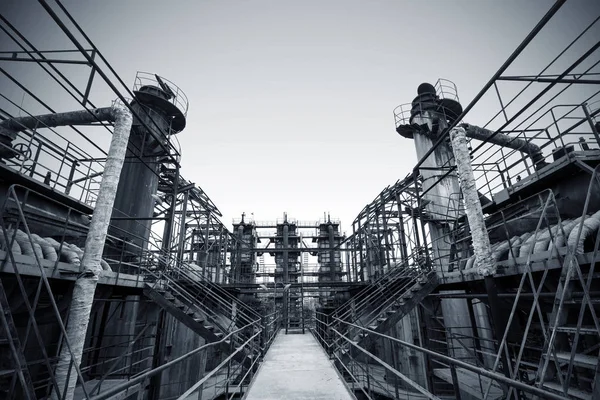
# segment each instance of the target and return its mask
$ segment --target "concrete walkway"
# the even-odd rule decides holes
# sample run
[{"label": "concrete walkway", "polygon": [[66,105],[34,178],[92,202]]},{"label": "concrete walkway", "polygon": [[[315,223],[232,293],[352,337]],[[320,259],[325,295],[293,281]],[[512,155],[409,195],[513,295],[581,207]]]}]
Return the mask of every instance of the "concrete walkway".
[{"label": "concrete walkway", "polygon": [[353,398],[349,392],[321,347],[311,333],[286,335],[282,330],[275,339],[267,353],[264,361],[248,392],[246,400],[302,400],[307,399],[348,400]]}]

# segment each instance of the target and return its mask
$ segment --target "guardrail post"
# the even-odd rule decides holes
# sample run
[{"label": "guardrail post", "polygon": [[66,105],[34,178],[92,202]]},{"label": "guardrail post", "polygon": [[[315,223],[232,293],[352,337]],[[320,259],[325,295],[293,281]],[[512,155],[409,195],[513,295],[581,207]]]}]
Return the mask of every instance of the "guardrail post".
[{"label": "guardrail post", "polygon": [[265,355],[265,351],[268,340],[269,335],[268,334],[268,327],[265,316],[261,315],[261,319],[262,331],[261,340],[262,342],[259,348],[261,349],[260,354],[261,360],[263,359]]}]

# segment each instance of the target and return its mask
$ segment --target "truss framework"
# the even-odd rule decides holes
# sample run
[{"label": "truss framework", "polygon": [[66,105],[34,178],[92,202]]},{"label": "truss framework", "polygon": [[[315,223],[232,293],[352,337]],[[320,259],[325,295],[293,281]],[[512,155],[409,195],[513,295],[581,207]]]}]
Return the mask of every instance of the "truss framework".
[{"label": "truss framework", "polygon": [[[325,291],[377,290],[366,297],[374,301],[400,294],[388,285],[391,277],[416,272],[436,276],[440,286],[418,303],[408,318],[421,322],[410,341],[376,330],[350,301],[333,313],[310,311],[312,328],[353,388],[372,398],[376,394],[393,398],[418,392],[430,399],[450,393],[459,399],[462,379],[476,379],[476,398],[492,398],[499,393],[507,398],[576,398],[600,395],[598,356],[600,337],[596,264],[600,245],[600,230],[594,230],[600,186],[599,84],[600,42],[587,40],[599,29],[600,16],[593,16],[565,48],[556,50],[556,58],[528,75],[516,74],[518,63],[537,42],[546,39],[548,21],[571,5],[559,0],[436,142],[407,177],[385,188],[353,221],[352,234],[336,247],[308,249],[312,253],[342,252],[348,257],[340,262],[345,275],[339,282],[319,283],[303,277],[301,290],[318,298]],[[0,294],[2,346],[6,345],[14,371],[6,383],[13,394],[18,386],[25,399],[49,393],[54,384],[53,363],[63,341],[68,292],[63,286],[79,273],[77,266],[62,259],[48,260],[35,251],[39,226],[44,225],[57,240],[59,256],[87,233],[86,216],[92,212],[106,156],[106,147],[89,140],[90,132],[111,134],[111,125],[98,122],[91,126],[48,128],[42,125],[20,131],[10,147],[1,140],[0,153],[10,155],[0,167],[10,185],[4,198],[1,217],[2,239]],[[127,254],[117,234],[108,239],[114,251],[104,260],[113,268],[102,283],[107,286],[136,288],[165,280],[179,285],[183,271],[194,275],[192,286],[204,292],[216,291],[215,283],[234,291],[259,292],[258,283],[242,283],[232,275],[232,260],[244,250],[251,253],[292,251],[254,245],[243,241],[220,221],[221,214],[203,190],[180,174],[181,148],[175,139],[160,144],[165,155],[158,168],[137,155],[131,160],[155,171],[161,190],[151,221],[150,240]],[[20,75],[13,66],[35,67],[74,107],[91,111],[101,105],[93,102],[103,88],[128,105],[135,95],[58,0],[39,3],[73,45],[71,49],[38,49],[4,17],[0,15],[0,34],[9,39],[10,48],[0,51],[0,71],[7,86],[26,95],[34,105],[25,106],[17,99],[0,93],[1,119],[59,111]],[[492,289],[477,275],[460,193],[451,193],[452,201],[436,198],[435,187],[454,171],[453,159],[436,168],[437,182],[423,186],[424,160],[446,142],[450,128],[466,122],[481,126],[492,134],[487,140],[471,140],[472,160],[489,233],[498,256],[498,272]],[[160,319],[147,319],[111,343],[112,350],[126,348],[122,356],[110,356],[98,335],[92,335],[87,363],[76,371],[81,382],[97,377],[99,381],[85,396],[104,399],[115,389],[102,390],[104,380],[126,374],[132,387],[158,374]],[[491,326],[474,319],[469,334],[443,321],[443,302],[448,299],[466,300],[473,315],[493,315]],[[114,290],[100,293],[96,302],[103,311],[97,324],[109,324],[119,310],[144,301]],[[240,380],[232,356],[221,355],[215,368],[196,386],[188,381],[186,389],[197,390],[226,367],[226,383],[246,384],[253,373],[248,369]],[[540,170],[525,151],[496,145],[492,137],[505,134],[540,148],[548,165]],[[421,382],[420,377],[404,375],[397,356],[403,348],[417,353],[432,373]],[[557,188],[541,189],[539,182],[566,180],[575,175],[584,197],[574,205],[566,204]],[[280,320],[277,315],[269,316],[270,332],[258,345],[253,332],[242,345],[265,351]],[[82,68],[89,76],[83,87],[72,82],[63,66]],[[436,87],[442,98],[458,97],[453,83],[444,80]],[[58,341],[49,343],[44,330],[49,320],[60,332]],[[61,211],[52,217],[38,212],[39,200]],[[397,127],[409,118],[401,106],[394,115]],[[442,213],[429,205],[438,201],[448,205]],[[432,226],[444,225],[444,235],[432,235]],[[374,336],[375,347],[355,339]],[[265,324],[247,320],[252,329],[265,329]],[[41,352],[41,362],[27,355],[34,351]],[[391,385],[381,377],[395,376]],[[124,214],[114,220],[132,219]],[[499,105],[490,113],[492,101]]]}]

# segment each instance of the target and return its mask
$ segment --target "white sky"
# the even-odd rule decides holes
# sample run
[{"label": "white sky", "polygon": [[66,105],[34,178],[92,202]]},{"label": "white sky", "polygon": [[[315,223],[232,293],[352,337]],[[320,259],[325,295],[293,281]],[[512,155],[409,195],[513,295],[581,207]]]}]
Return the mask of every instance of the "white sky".
[{"label": "white sky", "polygon": [[[224,214],[223,220],[228,226],[234,216],[253,212],[257,220],[272,220],[286,213],[300,220],[316,220],[326,212],[342,220],[344,230],[349,231],[351,221],[384,187],[409,174],[416,161],[413,142],[396,135],[392,111],[396,105],[412,101],[421,82],[446,78],[456,82],[463,105],[468,103],[551,6],[551,0],[487,0],[367,1],[363,0],[253,1],[112,0],[94,1],[68,0],[62,1],[126,82],[132,82],[137,70],[152,72],[170,79],[186,92],[190,103],[187,128],[178,136],[183,148],[182,174],[202,187]],[[62,48],[67,42],[33,0],[8,0],[0,8],[40,49]],[[598,5],[593,1],[577,0],[553,28],[558,41],[569,29],[582,28],[568,23],[585,8]],[[535,53],[541,59],[552,44],[539,43]]]}]

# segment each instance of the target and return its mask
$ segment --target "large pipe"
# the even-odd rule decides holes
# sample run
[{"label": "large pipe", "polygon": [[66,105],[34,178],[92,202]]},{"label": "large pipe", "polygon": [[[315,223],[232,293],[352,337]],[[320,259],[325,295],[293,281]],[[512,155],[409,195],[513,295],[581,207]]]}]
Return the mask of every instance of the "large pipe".
[{"label": "large pipe", "polygon": [[[130,104],[136,117],[132,124],[132,131],[127,148],[126,160],[121,172],[121,177],[114,204],[114,217],[124,217],[130,219],[114,220],[109,231],[109,235],[123,239],[126,244],[125,254],[140,255],[141,251],[146,248],[150,234],[151,219],[155,201],[153,196],[157,191],[159,180],[158,176],[160,166],[156,161],[159,154],[160,142],[164,142],[168,139],[169,125],[168,116],[158,106],[154,107],[146,106],[136,99]],[[19,154],[10,147],[20,131],[64,126],[88,125],[100,122],[113,122],[113,107],[105,107],[88,110],[84,110],[20,117],[0,121],[0,160],[11,158]],[[118,260],[123,257],[121,249],[107,249],[106,257]],[[147,86],[144,94],[154,87]],[[155,97],[161,99],[161,91]],[[151,130],[146,130],[145,126],[149,126]]]},{"label": "large pipe", "polygon": [[[515,60],[558,11],[565,4],[566,0],[557,0],[532,30],[513,52],[503,64],[490,79],[479,92],[464,109],[462,113],[456,118],[456,122],[462,120],[475,105],[481,99],[497,80],[510,66]],[[449,135],[449,131],[445,131],[442,135],[438,136],[436,141],[433,145],[419,160],[412,171],[418,171],[420,167],[425,161],[434,151],[439,146],[446,140]],[[514,116],[511,121],[516,118]],[[454,128],[451,124],[450,128]]]},{"label": "large pipe", "polygon": [[492,252],[479,197],[477,192],[477,188],[470,160],[470,153],[468,149],[465,128],[459,127],[451,130],[452,147],[459,176],[460,187],[463,194],[466,214],[472,236],[472,240],[478,271],[482,276],[489,276],[495,273],[496,264]]},{"label": "large pipe", "polygon": [[[496,262],[492,252],[489,238],[478,194],[470,158],[470,152],[467,145],[466,133],[463,127],[452,128],[450,134],[451,142],[459,177],[460,187],[464,198],[465,210],[471,233],[472,244],[474,250],[477,270],[484,278],[485,285],[488,296],[487,300],[491,311],[496,338],[504,337],[504,327],[509,330],[508,322],[503,311],[500,306],[496,285],[493,276],[496,271]],[[510,365],[506,353],[500,345],[498,351],[501,355],[503,364]],[[509,370],[505,368],[504,373],[510,378]],[[481,318],[485,321],[485,315]]]},{"label": "large pipe", "polygon": [[113,121],[112,107],[106,107],[90,110],[84,110],[61,113],[56,113],[33,116],[29,116],[7,119],[0,122],[0,159],[8,159],[18,155],[11,147],[12,141],[16,139],[18,133],[27,129],[46,128],[50,128],[59,126],[80,125],[87,125],[95,122],[108,121]]},{"label": "large pipe", "polygon": [[110,110],[106,118],[115,121],[112,138],[102,179],[99,192],[86,241],[83,259],[81,263],[81,272],[74,285],[71,304],[69,310],[65,342],[61,350],[57,364],[55,375],[57,385],[52,393],[52,398],[69,400],[73,399],[75,387],[77,381],[89,319],[100,272],[102,271],[101,260],[119,180],[124,161],[133,118],[129,108],[116,102],[113,107],[103,110]]},{"label": "large pipe", "polygon": [[0,135],[11,137],[12,139],[16,138],[17,133],[26,129],[34,129],[38,127],[53,127],[71,125],[82,125],[100,121],[113,121],[113,107],[105,107],[88,110],[83,110],[60,113],[54,113],[35,116],[28,116],[8,119],[0,122]]},{"label": "large pipe", "polygon": [[536,168],[539,169],[546,165],[542,151],[539,146],[520,138],[512,137],[508,135],[494,132],[490,130],[473,125],[464,123],[460,125],[465,131],[467,137],[487,142],[519,151],[529,155]]}]

